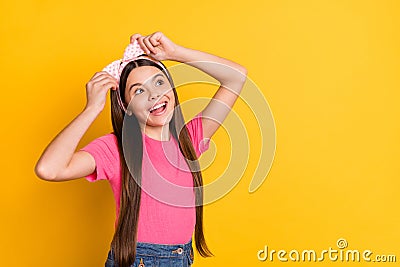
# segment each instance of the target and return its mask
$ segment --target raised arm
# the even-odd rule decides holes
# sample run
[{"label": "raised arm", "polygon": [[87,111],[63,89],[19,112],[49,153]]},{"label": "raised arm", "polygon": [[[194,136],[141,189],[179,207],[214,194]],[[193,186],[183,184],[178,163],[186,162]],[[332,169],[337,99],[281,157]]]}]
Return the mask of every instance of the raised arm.
[{"label": "raised arm", "polygon": [[80,178],[90,174],[94,171],[96,166],[94,158],[88,152],[82,151],[75,152],[77,146],[84,134],[103,109],[105,104],[106,96],[107,92],[110,88],[115,90],[117,85],[117,80],[107,73],[103,71],[96,73],[86,85],[87,102],[85,107],[72,122],[69,123],[49,144],[45,149],[35,166],[35,172],[38,177],[44,180],[51,181],[63,181]]},{"label": "raised arm", "polygon": [[203,137],[210,139],[223,122],[231,110],[243,87],[247,77],[247,69],[239,64],[224,58],[204,52],[184,47],[176,44],[171,41],[161,32],[156,32],[147,36],[142,36],[138,33],[131,36],[131,43],[137,40],[142,49],[148,54],[158,60],[172,60],[185,63],[195,67],[203,71],[216,79],[220,82],[220,86],[208,104],[202,112],[203,118]]},{"label": "raised arm", "polygon": [[247,76],[247,70],[242,66],[227,59],[223,58],[204,52],[180,46],[178,46],[172,59],[176,61],[182,62],[195,67],[203,71],[216,79],[220,82],[220,85],[213,97],[202,112],[203,128],[203,135],[205,139],[210,139],[220,126],[228,115],[242,90]]}]

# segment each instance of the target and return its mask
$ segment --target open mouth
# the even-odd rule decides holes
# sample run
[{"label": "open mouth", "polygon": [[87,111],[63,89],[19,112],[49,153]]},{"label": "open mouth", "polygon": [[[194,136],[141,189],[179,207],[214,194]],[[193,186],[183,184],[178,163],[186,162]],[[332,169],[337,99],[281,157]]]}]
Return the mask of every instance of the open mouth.
[{"label": "open mouth", "polygon": [[166,109],[168,101],[164,101],[156,105],[149,110],[151,114],[155,115],[159,115],[163,113]]}]

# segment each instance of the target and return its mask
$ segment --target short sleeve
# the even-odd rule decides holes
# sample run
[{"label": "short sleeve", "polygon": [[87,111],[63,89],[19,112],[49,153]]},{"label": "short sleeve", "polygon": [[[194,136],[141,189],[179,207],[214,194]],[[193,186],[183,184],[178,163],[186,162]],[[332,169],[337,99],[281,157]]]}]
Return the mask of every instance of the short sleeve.
[{"label": "short sleeve", "polygon": [[202,111],[201,111],[186,124],[187,128],[192,140],[194,148],[196,152],[198,157],[209,148],[209,144],[210,140],[211,139],[203,140],[203,128],[202,115]]},{"label": "short sleeve", "polygon": [[103,136],[99,137],[95,139],[85,146],[78,151],[85,151],[91,154],[94,158],[96,163],[96,167],[95,171],[91,174],[84,178],[90,182],[94,182],[100,180],[109,180],[113,178],[117,173],[119,166],[119,156],[117,138],[112,132]]}]

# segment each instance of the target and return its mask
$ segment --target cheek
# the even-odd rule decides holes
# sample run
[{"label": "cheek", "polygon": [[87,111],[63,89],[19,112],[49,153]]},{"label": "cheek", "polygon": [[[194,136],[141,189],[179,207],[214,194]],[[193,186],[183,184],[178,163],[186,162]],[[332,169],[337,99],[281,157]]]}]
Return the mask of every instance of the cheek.
[{"label": "cheek", "polygon": [[143,104],[143,101],[139,101],[141,100],[137,98],[139,97],[135,97],[134,99],[133,97],[129,103],[129,106],[132,111],[136,114],[141,113],[144,111],[145,107]]},{"label": "cheek", "polygon": [[170,89],[167,93],[167,94],[171,101],[174,101],[175,100],[175,96],[173,91],[171,90]]},{"label": "cheek", "polygon": [[170,108],[174,108],[175,106],[175,99],[173,93],[172,96],[169,96],[170,100],[169,102],[169,106]]}]

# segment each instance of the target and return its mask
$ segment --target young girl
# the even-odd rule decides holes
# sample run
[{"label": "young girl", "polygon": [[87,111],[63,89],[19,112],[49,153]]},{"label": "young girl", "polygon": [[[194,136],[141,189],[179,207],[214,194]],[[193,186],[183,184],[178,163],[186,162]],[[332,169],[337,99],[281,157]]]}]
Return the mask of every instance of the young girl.
[{"label": "young girl", "polygon": [[[50,181],[65,181],[84,177],[91,182],[107,178],[112,188],[116,205],[115,231],[106,262],[106,266],[190,266],[193,262],[192,235],[194,231],[195,246],[201,257],[208,257],[213,255],[206,244],[203,232],[203,184],[198,158],[208,148],[210,139],[227,116],[241,91],[246,80],[247,70],[242,66],[229,60],[210,54],[175,44],[160,31],[147,36],[142,36],[138,33],[131,36],[131,42],[125,51],[124,58],[111,63],[102,71],[95,73],[86,86],[87,103],[82,112],[54,138],[44,151],[35,167],[36,174],[42,179]],[[212,76],[220,82],[220,87],[206,107],[189,121],[185,123],[174,84],[170,74],[161,60],[172,60],[185,63],[199,69]],[[74,151],[85,132],[103,109],[110,88],[112,125],[114,131],[97,138],[78,151]]]}]

